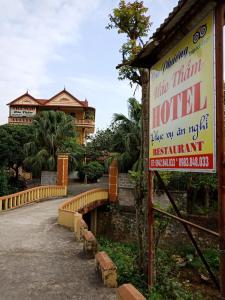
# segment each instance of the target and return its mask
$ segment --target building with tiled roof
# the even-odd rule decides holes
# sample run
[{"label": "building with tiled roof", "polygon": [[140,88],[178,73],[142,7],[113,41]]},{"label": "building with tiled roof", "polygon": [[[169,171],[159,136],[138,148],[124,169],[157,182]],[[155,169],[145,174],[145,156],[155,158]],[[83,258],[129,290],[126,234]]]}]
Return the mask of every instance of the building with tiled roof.
[{"label": "building with tiled roof", "polygon": [[95,125],[95,108],[88,106],[88,101],[85,99],[84,101],[80,101],[66,90],[65,89],[60,92],[49,99],[37,99],[32,96],[27,92],[9,103],[9,114],[8,123],[11,124],[27,125],[32,123],[33,117],[41,111],[47,110],[62,111],[72,116],[74,119],[77,135],[77,139],[80,144],[85,144],[86,138],[88,134],[94,133]]}]

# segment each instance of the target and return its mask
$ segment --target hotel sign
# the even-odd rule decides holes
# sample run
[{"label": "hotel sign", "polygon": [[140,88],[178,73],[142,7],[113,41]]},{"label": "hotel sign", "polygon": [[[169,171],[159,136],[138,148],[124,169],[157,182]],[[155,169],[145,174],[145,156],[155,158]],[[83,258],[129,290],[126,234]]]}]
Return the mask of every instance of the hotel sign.
[{"label": "hotel sign", "polygon": [[215,107],[214,38],[214,16],[212,12],[192,31],[166,55],[151,68],[150,73],[150,157],[149,161],[150,169],[162,170],[169,170],[211,172],[215,172]]},{"label": "hotel sign", "polygon": [[19,109],[11,108],[11,116],[14,117],[32,117],[36,115],[36,111],[35,109],[33,110],[25,109],[23,108]]}]

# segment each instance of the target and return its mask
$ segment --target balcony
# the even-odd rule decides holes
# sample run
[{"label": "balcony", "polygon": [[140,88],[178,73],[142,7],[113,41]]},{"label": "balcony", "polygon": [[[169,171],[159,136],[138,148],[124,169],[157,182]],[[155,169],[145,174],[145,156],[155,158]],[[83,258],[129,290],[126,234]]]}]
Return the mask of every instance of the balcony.
[{"label": "balcony", "polygon": [[8,117],[8,123],[11,124],[20,124],[24,125],[31,124],[33,120],[32,118],[20,117]]},{"label": "balcony", "polygon": [[75,119],[75,126],[80,127],[92,128],[95,127],[95,121],[90,119]]}]

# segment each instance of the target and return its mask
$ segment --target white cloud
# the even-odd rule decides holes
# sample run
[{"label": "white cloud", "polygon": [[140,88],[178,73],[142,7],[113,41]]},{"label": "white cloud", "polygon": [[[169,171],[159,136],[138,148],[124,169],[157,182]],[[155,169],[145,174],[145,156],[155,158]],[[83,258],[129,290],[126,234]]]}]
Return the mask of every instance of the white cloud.
[{"label": "white cloud", "polygon": [[67,43],[79,41],[81,27],[84,21],[88,20],[88,16],[96,10],[101,0],[94,1],[90,0],[81,1],[67,0],[3,0],[1,2],[0,25],[0,84],[1,96],[0,123],[6,122],[8,113],[6,103],[19,95],[29,89],[34,96],[40,96],[40,87],[52,81],[48,76],[47,68],[49,62],[53,60],[63,60],[62,56],[57,53],[59,47]]},{"label": "white cloud", "polygon": [[[128,98],[133,97],[134,89],[135,88],[131,89],[128,82],[122,81],[118,81],[116,76],[113,80],[113,78],[91,77],[88,75],[81,77],[71,77],[67,80],[72,89],[75,83],[76,89],[76,94],[78,98],[80,97],[82,101],[85,97],[89,100],[89,105],[97,108],[96,111],[96,127],[99,128],[107,127],[111,123],[113,114],[116,113],[122,113],[126,115],[128,111],[127,102]],[[138,99],[140,99],[140,89],[136,91],[135,96]]]}]

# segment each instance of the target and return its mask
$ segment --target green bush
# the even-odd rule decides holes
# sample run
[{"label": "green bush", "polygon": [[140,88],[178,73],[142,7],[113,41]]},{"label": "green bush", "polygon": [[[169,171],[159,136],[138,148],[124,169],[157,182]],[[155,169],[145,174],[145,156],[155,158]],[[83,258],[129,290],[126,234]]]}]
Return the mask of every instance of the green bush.
[{"label": "green bush", "polygon": [[175,275],[179,272],[179,268],[176,264],[171,258],[171,254],[165,250],[157,249],[155,257],[156,283],[153,290],[151,294],[149,295],[148,300],[155,300],[155,299],[159,300],[163,299],[172,300],[185,300],[200,299],[198,298],[194,298],[192,294],[184,289],[182,285],[178,280]]},{"label": "green bush", "polygon": [[100,163],[96,161],[92,161],[87,164],[84,164],[79,167],[78,171],[78,175],[81,180],[82,180],[85,178],[85,174],[86,176],[88,181],[91,182],[95,182],[102,176],[104,172],[104,168]]},{"label": "green bush", "polygon": [[[219,250],[215,248],[207,248],[209,249],[205,249],[202,251],[204,256],[206,260],[209,264],[213,272],[218,275],[219,271]],[[202,262],[199,256],[195,255],[192,260],[187,265],[197,270],[201,273],[206,273],[206,276],[208,276],[208,274],[206,271],[205,267]]]},{"label": "green bush", "polygon": [[124,283],[131,283],[144,294],[148,293],[147,292],[147,279],[143,274],[139,274],[136,264],[137,252],[138,252],[136,244],[126,243],[114,242],[102,237],[98,238],[100,251],[106,251],[109,256],[117,267],[118,281],[119,286]]},{"label": "green bush", "polygon": [[[120,285],[124,283],[131,283],[149,300],[200,300],[204,299],[201,293],[189,291],[189,289],[177,278],[180,268],[172,258],[171,252],[166,250],[158,249],[155,254],[155,282],[153,290],[149,294],[147,286],[147,279],[145,275],[138,272],[136,261],[138,252],[136,244],[114,242],[102,237],[98,238],[100,252],[105,250],[117,267],[118,283]],[[214,252],[210,251],[209,256],[215,257]],[[183,255],[187,254],[185,250]]]}]

